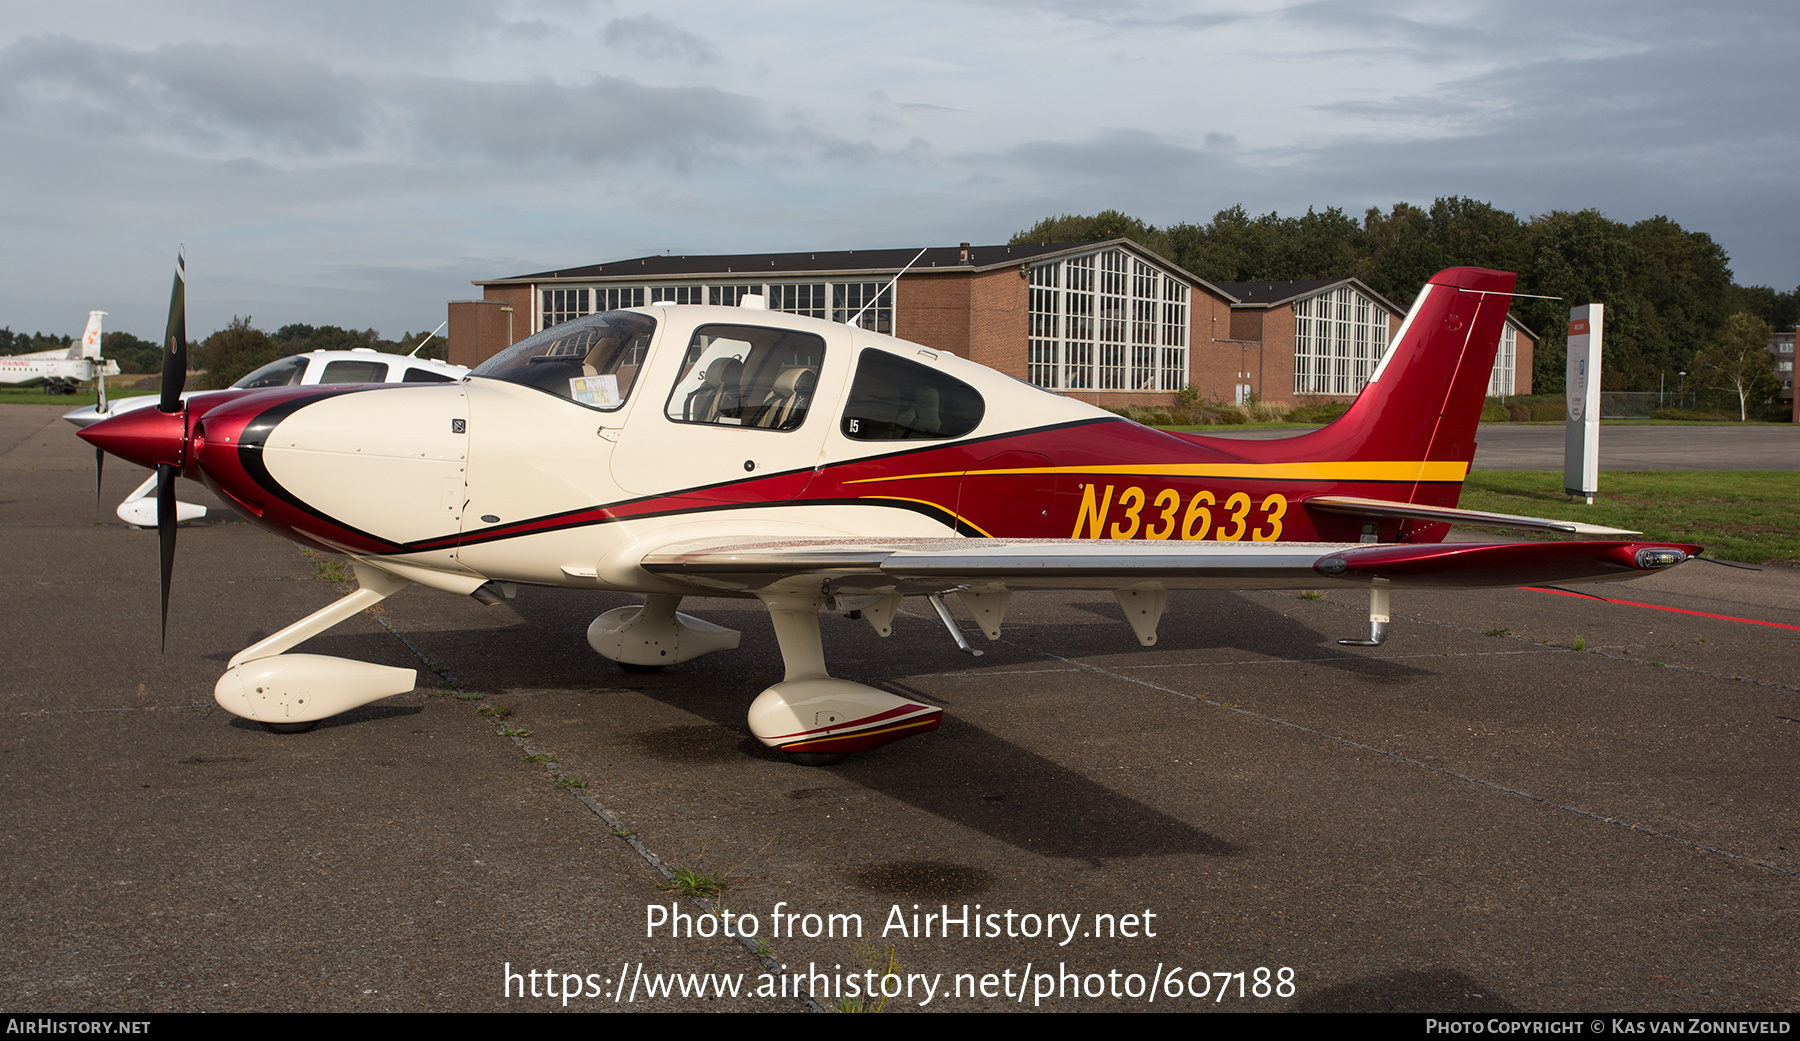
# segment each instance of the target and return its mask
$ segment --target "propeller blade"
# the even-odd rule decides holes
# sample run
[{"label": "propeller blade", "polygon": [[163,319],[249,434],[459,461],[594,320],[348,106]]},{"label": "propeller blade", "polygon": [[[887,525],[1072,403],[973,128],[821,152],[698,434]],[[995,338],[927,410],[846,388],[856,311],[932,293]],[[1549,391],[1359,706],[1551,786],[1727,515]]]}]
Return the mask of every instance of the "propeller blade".
[{"label": "propeller blade", "polygon": [[162,617],[162,648],[166,653],[166,637],[169,597],[177,531],[175,482],[180,470],[172,464],[158,463],[157,468],[157,525],[159,537]]},{"label": "propeller blade", "polygon": [[96,447],[96,509],[100,507],[102,500],[103,473],[105,452],[102,448]]},{"label": "propeller blade", "polygon": [[187,343],[185,321],[185,247],[179,250],[172,288],[165,339],[165,349],[159,410],[166,413],[178,412],[182,406],[180,396],[184,388],[187,365]]}]

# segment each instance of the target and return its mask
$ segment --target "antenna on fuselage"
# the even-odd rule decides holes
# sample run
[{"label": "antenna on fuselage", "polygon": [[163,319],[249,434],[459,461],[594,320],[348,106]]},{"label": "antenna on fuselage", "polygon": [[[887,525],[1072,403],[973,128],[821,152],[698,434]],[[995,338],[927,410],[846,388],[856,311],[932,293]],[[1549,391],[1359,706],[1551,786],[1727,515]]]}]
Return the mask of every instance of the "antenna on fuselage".
[{"label": "antenna on fuselage", "polygon": [[889,283],[850,318],[844,324],[855,327],[863,313],[893,287],[901,276],[903,276],[925,253],[929,247],[921,249],[917,255],[891,279]]},{"label": "antenna on fuselage", "polygon": [[444,322],[425,338],[420,341],[411,352],[409,352],[408,357],[416,357],[419,350],[442,330],[447,324],[447,318]]}]

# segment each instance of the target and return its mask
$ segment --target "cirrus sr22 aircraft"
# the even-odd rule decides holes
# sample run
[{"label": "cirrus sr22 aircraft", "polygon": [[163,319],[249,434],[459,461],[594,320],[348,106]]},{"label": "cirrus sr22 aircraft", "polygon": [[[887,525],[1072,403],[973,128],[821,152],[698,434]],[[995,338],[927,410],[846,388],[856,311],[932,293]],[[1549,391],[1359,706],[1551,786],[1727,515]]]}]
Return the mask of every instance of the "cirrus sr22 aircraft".
[{"label": "cirrus sr22 aircraft", "polygon": [[[748,725],[762,742],[813,765],[938,728],[942,709],[827,675],[818,612],[859,611],[883,637],[903,596],[925,596],[967,650],[941,597],[958,594],[990,640],[998,638],[1011,595],[1020,589],[1112,589],[1140,643],[1153,645],[1170,588],[1366,588],[1371,607],[1365,647],[1385,640],[1394,587],[1484,587],[1634,577],[1685,561],[1701,547],[1629,540],[1633,532],[1456,509],[1514,275],[1465,267],[1438,273],[1423,289],[1367,386],[1343,417],[1315,432],[1273,441],[1224,440],[1156,431],[943,352],[854,327],[749,307],[655,306],[595,314],[563,323],[509,347],[456,384],[282,388],[178,399],[185,354],[182,269],[176,269],[163,403],[82,429],[90,443],[159,471],[158,502],[172,504],[175,476],[200,480],[251,522],[306,545],[350,556],[360,589],[233,656],[214,694],[226,710],[284,732],[414,687],[415,672],[288,650],[411,584],[495,602],[516,583],[641,593],[645,603],[602,613],[587,630],[591,647],[628,670],[654,670],[738,645],[738,633],[677,611],[684,595],[755,597],[770,611],[787,673],[752,703]],[[1440,542],[1456,520],[1548,529],[1606,540],[1486,544]],[[162,529],[164,618],[175,528],[172,511]]]}]

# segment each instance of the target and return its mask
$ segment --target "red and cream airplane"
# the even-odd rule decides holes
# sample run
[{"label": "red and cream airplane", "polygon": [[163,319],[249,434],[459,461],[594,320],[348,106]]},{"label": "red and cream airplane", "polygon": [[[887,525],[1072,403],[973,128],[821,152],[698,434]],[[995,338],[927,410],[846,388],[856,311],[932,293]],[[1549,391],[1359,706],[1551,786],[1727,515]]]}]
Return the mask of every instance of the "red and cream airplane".
[{"label": "red and cream airplane", "polygon": [[[288,650],[413,583],[494,603],[519,583],[642,593],[645,603],[601,613],[587,631],[593,649],[629,670],[652,670],[738,645],[738,633],[677,611],[684,595],[756,597],[770,610],[787,674],[752,704],[748,724],[759,739],[808,763],[827,762],[937,727],[943,710],[827,675],[817,616],[822,609],[858,611],[885,637],[902,596],[926,596],[960,645],[969,648],[942,599],[954,592],[995,640],[1015,590],[1112,589],[1140,643],[1153,645],[1170,588],[1364,588],[1371,599],[1366,647],[1387,637],[1389,590],[1402,586],[1475,587],[1634,577],[1685,561],[1701,547],[1629,540],[1633,532],[1456,509],[1514,275],[1465,267],[1438,273],[1422,291],[1368,384],[1344,417],[1318,431],[1266,442],[1161,433],[943,352],[846,325],[748,307],[650,306],[575,318],[511,346],[456,384],[283,388],[178,399],[185,349],[181,269],[176,271],[164,407],[125,414],[80,431],[91,443],[160,472],[159,501],[172,502],[175,475],[201,480],[248,520],[301,543],[350,556],[360,589],[235,655],[214,693],[226,710],[286,732],[414,686],[414,672]],[[1442,545],[1450,521],[1543,528],[1607,540]],[[164,617],[175,524],[163,523]]]}]

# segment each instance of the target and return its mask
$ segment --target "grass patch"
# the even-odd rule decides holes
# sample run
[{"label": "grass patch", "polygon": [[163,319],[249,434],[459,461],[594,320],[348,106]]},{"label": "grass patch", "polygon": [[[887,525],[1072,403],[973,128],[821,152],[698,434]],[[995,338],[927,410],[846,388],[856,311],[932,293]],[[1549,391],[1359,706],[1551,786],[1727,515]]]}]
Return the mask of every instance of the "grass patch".
[{"label": "grass patch", "polygon": [[729,884],[725,878],[702,874],[698,869],[677,865],[671,869],[674,877],[658,886],[661,890],[679,895],[688,895],[706,898],[715,898],[721,896]]},{"label": "grass patch", "polygon": [[[0,404],[65,405],[71,411],[95,404],[95,396],[92,387],[88,386],[74,394],[53,395],[45,393],[39,388],[0,388]],[[108,387],[108,402],[157,392],[151,391],[121,390]]]},{"label": "grass patch", "polygon": [[1474,471],[1469,474],[1458,504],[1461,508],[1572,520],[1641,531],[1651,540],[1702,543],[1711,557],[1753,563],[1800,559],[1800,523],[1795,520],[1794,504],[1800,501],[1800,471],[1745,471],[1603,472],[1594,506],[1569,501],[1562,489],[1562,471]]}]

